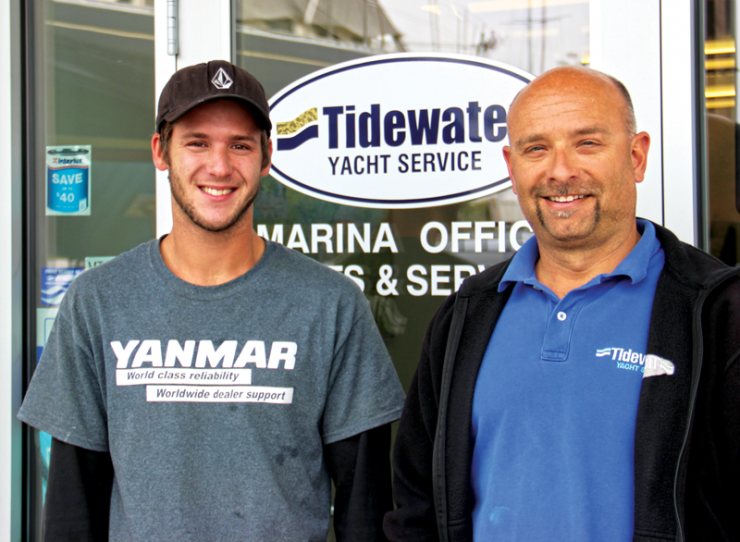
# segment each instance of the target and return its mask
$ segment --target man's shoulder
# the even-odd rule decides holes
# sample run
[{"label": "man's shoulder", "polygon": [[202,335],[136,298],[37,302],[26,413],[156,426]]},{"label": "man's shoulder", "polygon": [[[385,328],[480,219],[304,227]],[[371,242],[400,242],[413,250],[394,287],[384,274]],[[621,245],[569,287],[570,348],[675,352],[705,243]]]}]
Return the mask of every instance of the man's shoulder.
[{"label": "man's shoulder", "polygon": [[472,297],[478,295],[494,295],[498,293],[498,287],[505,272],[511,262],[511,258],[492,266],[479,273],[466,278],[459,291],[460,295],[468,297]]},{"label": "man's shoulder", "polygon": [[149,257],[151,245],[159,241],[151,240],[125,252],[100,265],[85,271],[75,278],[68,293],[74,296],[81,296],[93,292],[112,292],[128,287],[134,287],[141,281],[142,273],[151,268]]},{"label": "man's shoulder", "polygon": [[277,243],[266,241],[272,245],[271,250],[273,251],[272,266],[270,270],[270,277],[283,286],[289,287],[292,285],[302,288],[338,289],[343,292],[359,290],[352,280],[343,274],[301,253]]},{"label": "man's shoulder", "polygon": [[681,282],[690,287],[697,289],[711,288],[717,284],[731,277],[740,273],[740,269],[730,267],[718,259],[704,251],[679,240],[675,234],[666,228],[655,224],[657,238],[660,242],[665,255],[665,269]]},{"label": "man's shoulder", "polygon": [[466,278],[459,290],[446,298],[441,305],[433,318],[429,328],[429,333],[433,336],[446,337],[454,309],[456,300],[461,297],[470,298],[474,306],[488,306],[493,298],[499,296],[506,296],[506,293],[497,291],[503,275],[511,262],[510,258],[488,268],[482,272]]}]

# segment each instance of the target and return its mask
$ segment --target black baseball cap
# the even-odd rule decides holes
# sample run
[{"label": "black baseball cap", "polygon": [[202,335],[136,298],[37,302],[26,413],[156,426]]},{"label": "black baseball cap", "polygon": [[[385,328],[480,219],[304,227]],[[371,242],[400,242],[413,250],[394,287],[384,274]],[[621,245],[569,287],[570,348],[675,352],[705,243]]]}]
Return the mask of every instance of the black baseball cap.
[{"label": "black baseball cap", "polygon": [[159,134],[165,121],[172,122],[200,104],[217,99],[232,99],[240,101],[249,107],[259,127],[269,132],[272,127],[269,117],[269,106],[262,85],[247,71],[222,59],[208,62],[183,68],[174,73],[165,86],[159,98],[156,130]]}]

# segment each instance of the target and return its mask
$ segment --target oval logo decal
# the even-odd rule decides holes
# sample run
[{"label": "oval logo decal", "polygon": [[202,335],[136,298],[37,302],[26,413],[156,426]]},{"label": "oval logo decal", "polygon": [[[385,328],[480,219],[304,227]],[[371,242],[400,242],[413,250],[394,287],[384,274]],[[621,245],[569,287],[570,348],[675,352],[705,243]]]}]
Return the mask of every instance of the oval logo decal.
[{"label": "oval logo decal", "polygon": [[410,208],[436,206],[478,198],[507,188],[511,184],[502,152],[507,133],[506,120],[509,103],[534,76],[510,66],[482,59],[457,55],[403,53],[369,57],[335,65],[304,77],[277,93],[270,101],[273,133],[272,175],[287,186],[319,199],[347,205],[376,208]]}]

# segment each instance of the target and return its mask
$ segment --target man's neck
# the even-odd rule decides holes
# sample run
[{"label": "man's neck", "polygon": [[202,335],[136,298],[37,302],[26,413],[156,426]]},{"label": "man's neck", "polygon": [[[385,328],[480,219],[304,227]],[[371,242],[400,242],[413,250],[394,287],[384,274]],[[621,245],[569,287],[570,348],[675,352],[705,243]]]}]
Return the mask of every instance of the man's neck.
[{"label": "man's neck", "polygon": [[175,223],[171,233],[164,238],[160,245],[160,249],[164,262],[173,274],[186,282],[200,286],[214,286],[228,282],[242,275],[254,267],[264,253],[265,243],[252,228],[251,219],[247,223],[237,226],[225,232],[209,232],[196,226],[190,227]]},{"label": "man's neck", "polygon": [[624,234],[612,237],[605,243],[595,247],[584,247],[579,249],[539,245],[540,255],[535,267],[538,280],[549,288],[561,299],[570,291],[585,284],[598,275],[612,272],[630,252],[641,238],[636,226]]}]

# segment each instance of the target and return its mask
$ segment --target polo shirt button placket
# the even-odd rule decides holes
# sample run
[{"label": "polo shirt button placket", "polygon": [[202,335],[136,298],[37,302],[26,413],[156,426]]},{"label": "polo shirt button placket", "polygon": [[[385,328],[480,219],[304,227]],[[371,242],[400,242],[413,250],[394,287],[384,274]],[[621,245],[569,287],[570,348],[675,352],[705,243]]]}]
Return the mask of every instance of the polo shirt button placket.
[{"label": "polo shirt button placket", "polygon": [[562,362],[567,360],[573,331],[579,310],[587,298],[587,291],[572,291],[565,298],[557,302],[554,311],[550,313],[548,324],[543,342],[542,359],[546,361]]}]

